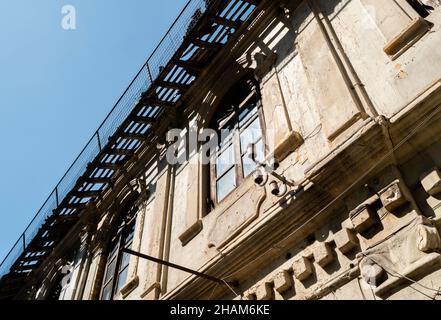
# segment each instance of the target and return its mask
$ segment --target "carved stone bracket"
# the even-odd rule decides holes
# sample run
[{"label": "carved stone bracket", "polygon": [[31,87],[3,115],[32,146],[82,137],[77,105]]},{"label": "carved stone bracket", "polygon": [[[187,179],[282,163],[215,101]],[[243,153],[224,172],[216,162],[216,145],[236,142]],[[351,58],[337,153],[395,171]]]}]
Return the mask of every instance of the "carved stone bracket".
[{"label": "carved stone bracket", "polygon": [[317,243],[314,247],[314,258],[316,263],[323,268],[327,267],[329,264],[333,262],[334,258],[334,256],[331,248],[329,244],[325,243]]},{"label": "carved stone bracket", "polygon": [[272,285],[272,283],[267,282],[261,283],[263,284],[258,285],[255,293],[256,297],[257,300],[264,301],[273,300],[274,298],[274,293]]},{"label": "carved stone bracket", "polygon": [[437,228],[433,225],[431,221],[427,219],[421,218],[421,222],[417,227],[417,245],[419,250],[426,253],[437,251],[441,250],[441,238]]},{"label": "carved stone bracket", "polygon": [[190,242],[195,236],[201,232],[203,228],[203,224],[202,221],[199,220],[189,228],[183,233],[179,236],[179,240],[180,240],[183,246],[184,246]]},{"label": "carved stone bracket", "polygon": [[370,205],[368,204],[364,204],[353,210],[350,214],[350,219],[353,225],[353,226],[357,233],[362,233],[373,226],[374,225],[376,221],[375,216],[376,213],[372,210]]},{"label": "carved stone bracket", "polygon": [[282,270],[284,271],[281,271],[277,274],[276,275],[273,280],[275,290],[281,294],[283,294],[290,290],[294,287],[294,284],[292,276],[287,270]]},{"label": "carved stone bracket", "polygon": [[357,255],[362,276],[369,285],[376,288],[375,292],[379,297],[384,297],[390,294],[394,288],[405,284],[408,278],[413,279],[418,276],[423,276],[429,273],[433,268],[441,263],[441,255],[438,253],[441,248],[441,239],[438,231],[430,219],[420,216],[415,219],[399,232],[382,243]]},{"label": "carved stone bracket", "polygon": [[300,281],[304,281],[314,274],[314,272],[312,262],[306,258],[304,257],[300,257],[294,261],[292,266],[295,278],[299,280]]},{"label": "carved stone bracket", "polygon": [[359,240],[356,235],[354,231],[346,228],[343,228],[342,230],[334,235],[334,240],[338,249],[344,254],[345,254],[351,251],[355,248],[359,246]]},{"label": "carved stone bracket", "polygon": [[396,182],[391,185],[380,192],[380,198],[384,208],[390,212],[393,212],[401,207],[408,202],[402,190],[399,182]]},{"label": "carved stone bracket", "polygon": [[259,52],[254,55],[254,61],[256,62],[255,75],[258,79],[262,79],[271,70],[278,58],[278,55],[275,53],[273,53],[269,56],[263,53]]},{"label": "carved stone bracket", "polygon": [[360,268],[362,277],[363,277],[366,282],[367,283],[372,286],[375,287],[379,286],[385,279],[385,270],[376,263],[373,259],[369,258],[364,258],[360,263]]},{"label": "carved stone bracket", "polygon": [[441,172],[436,168],[435,168],[428,172],[427,172],[421,176],[420,180],[422,185],[424,189],[429,195],[433,196],[441,193]]}]

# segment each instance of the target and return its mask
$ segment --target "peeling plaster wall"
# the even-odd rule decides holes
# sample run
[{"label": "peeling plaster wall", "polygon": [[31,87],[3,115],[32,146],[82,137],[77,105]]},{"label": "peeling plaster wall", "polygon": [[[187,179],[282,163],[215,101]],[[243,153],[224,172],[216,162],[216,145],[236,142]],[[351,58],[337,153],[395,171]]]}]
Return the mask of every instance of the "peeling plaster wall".
[{"label": "peeling plaster wall", "polygon": [[[257,39],[241,56],[248,57],[257,53],[268,54],[268,50],[277,53],[277,61],[264,76],[261,83],[262,102],[268,130],[273,130],[274,145],[283,140],[292,132],[298,132],[305,141],[283,161],[281,171],[289,178],[298,181],[304,178],[308,169],[343,143],[362,127],[373,111],[354,91],[351,72],[360,78],[360,83],[355,83],[364,87],[375,111],[387,117],[394,115],[405,107],[427,87],[440,77],[440,68],[427,68],[431,65],[440,65],[439,46],[435,36],[438,24],[412,47],[394,60],[383,51],[386,40],[379,27],[371,19],[370,12],[360,0],[346,1],[321,1],[320,6],[329,21],[329,27],[336,33],[324,35],[316,16],[305,1],[287,18],[273,20]],[[199,177],[199,168],[193,157],[192,162],[178,168],[175,173],[170,243],[170,261],[198,270],[209,265],[211,260],[219,256],[219,252],[209,247],[213,236],[211,229],[220,227],[217,221],[228,219],[231,209],[227,208],[222,212],[215,212],[205,217],[198,213],[199,189],[194,187]],[[332,239],[334,234],[342,234],[349,212],[345,211],[327,223],[336,226],[326,232],[334,257],[327,267],[315,266],[315,277],[320,285],[325,285],[321,278],[330,279],[345,270],[354,268],[357,263],[354,256],[340,253]],[[359,282],[354,280],[336,291],[321,298],[360,298],[372,292],[366,285],[359,291]],[[244,234],[264,220],[278,200],[269,196],[250,224],[238,230]],[[167,292],[172,292],[190,276],[177,270],[167,270]],[[272,264],[248,281],[253,284],[272,279],[280,271],[281,261],[278,269]],[[179,241],[180,235],[200,219],[203,229],[186,244]],[[313,279],[310,284],[301,284],[291,298],[312,298],[309,285],[316,289]],[[403,222],[393,220],[386,222],[390,230],[375,237],[378,241],[394,232],[395,227],[401,225],[414,218],[412,212]],[[236,209],[244,215],[253,211],[238,194],[240,200]],[[429,19],[439,20],[437,11]],[[227,75],[216,81],[228,81]],[[320,240],[320,231],[312,232]],[[299,249],[292,249],[291,256]],[[338,40],[328,38],[335,35]],[[284,297],[275,292],[276,297]]]},{"label": "peeling plaster wall", "polygon": [[[204,206],[206,193],[205,172],[198,154],[192,153],[185,164],[170,166],[163,157],[148,170],[158,174],[150,184],[152,196],[146,205],[140,252],[221,277],[232,274],[241,282],[238,290],[245,299],[374,299],[414,299],[426,298],[407,285],[388,277],[382,278],[366,257],[375,256],[391,268],[396,268],[430,287],[441,287],[439,276],[440,260],[437,239],[441,216],[441,196],[429,193],[437,189],[437,169],[441,170],[440,126],[434,120],[397,151],[391,151],[410,131],[414,125],[441,103],[441,42],[440,38],[441,12],[438,7],[424,22],[412,11],[399,11],[394,1],[356,0],[339,0],[300,1],[288,0],[283,4],[273,1],[259,24],[213,63],[197,91],[187,101],[194,113],[178,120],[180,126],[187,129],[194,124],[205,126],[225,91],[242,69],[255,69],[260,79],[263,112],[268,132],[270,153],[280,154],[280,174],[303,185],[299,192],[292,190],[284,197],[273,196],[269,187],[258,188],[250,177],[230,195],[222,205],[209,213]],[[137,280],[125,299],[223,298],[239,299],[221,286],[213,290],[213,284],[193,277],[189,274],[140,259],[137,263]],[[100,273],[100,255],[95,255],[88,265],[83,299],[96,298],[95,282]],[[370,167],[389,152],[393,155],[376,168]],[[365,270],[374,272],[375,285],[370,284]],[[429,249],[418,247],[419,240],[427,241]],[[413,235],[412,242],[406,242],[406,231]],[[320,211],[321,216],[302,225]],[[364,178],[357,185],[352,184],[360,177]],[[388,48],[397,52],[387,55]],[[422,178],[429,171],[429,178]],[[417,237],[421,231],[423,240]]]}]

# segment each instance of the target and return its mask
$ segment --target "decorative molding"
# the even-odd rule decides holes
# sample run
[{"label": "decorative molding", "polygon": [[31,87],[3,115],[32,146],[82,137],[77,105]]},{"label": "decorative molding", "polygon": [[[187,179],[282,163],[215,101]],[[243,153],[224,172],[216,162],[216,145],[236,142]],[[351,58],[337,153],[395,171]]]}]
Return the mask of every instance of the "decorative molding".
[{"label": "decorative molding", "polygon": [[[244,184],[242,189],[235,191],[238,193],[234,200],[224,206],[220,206],[210,214],[213,215],[217,215],[216,222],[210,232],[208,247],[220,249],[226,245],[239,234],[249,225],[259,217],[261,206],[267,196],[265,188],[255,188],[253,184],[251,187]],[[253,183],[252,179],[249,179],[249,184]]]}]

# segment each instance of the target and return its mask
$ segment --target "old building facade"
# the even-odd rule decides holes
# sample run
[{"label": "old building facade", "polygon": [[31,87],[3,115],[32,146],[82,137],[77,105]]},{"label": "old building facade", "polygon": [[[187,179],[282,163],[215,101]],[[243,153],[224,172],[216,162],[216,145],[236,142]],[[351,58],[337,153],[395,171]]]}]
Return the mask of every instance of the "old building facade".
[{"label": "old building facade", "polygon": [[[82,300],[107,299],[240,299],[263,300],[345,299],[435,299],[440,297],[441,279],[441,6],[439,1],[395,0],[276,0],[248,1],[213,1],[206,4],[216,12],[235,11],[237,15],[248,13],[223,45],[198,71],[198,75],[180,98],[178,107],[166,109],[155,127],[156,139],[143,142],[112,183],[82,209],[79,219],[67,229],[62,239],[8,298]],[[218,278],[219,282],[123,252],[124,248]],[[207,131],[211,133],[235,129],[220,140],[205,162]],[[209,31],[203,29],[201,14],[196,39],[201,42]],[[255,146],[254,151],[261,167],[250,159],[250,144]],[[182,67],[197,69],[190,58]]]}]

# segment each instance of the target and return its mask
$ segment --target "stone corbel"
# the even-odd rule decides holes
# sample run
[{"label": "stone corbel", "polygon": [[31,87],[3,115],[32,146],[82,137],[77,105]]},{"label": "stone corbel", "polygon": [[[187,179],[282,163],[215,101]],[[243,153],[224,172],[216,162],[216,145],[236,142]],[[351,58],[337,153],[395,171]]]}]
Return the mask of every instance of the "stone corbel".
[{"label": "stone corbel", "polygon": [[368,284],[373,287],[378,287],[385,280],[386,274],[385,270],[381,267],[372,259],[368,257],[365,258],[360,261],[360,269],[361,275],[367,284]]},{"label": "stone corbel", "polygon": [[441,264],[441,255],[438,253],[441,248],[441,239],[438,230],[429,219],[419,216],[392,237],[372,248],[364,252],[357,255],[361,273],[368,284],[375,288],[375,294],[384,298],[392,293],[394,289],[406,284],[409,278],[414,279],[427,275]]},{"label": "stone corbel", "polygon": [[137,275],[134,277],[132,277],[120,291],[123,298],[124,299],[132,292],[138,287],[139,283],[139,278]]},{"label": "stone corbel", "polygon": [[401,188],[400,183],[401,182],[397,181],[392,184],[381,191],[380,192],[380,198],[383,205],[386,210],[390,212],[393,212],[405,205],[408,201],[404,194],[403,190]]},{"label": "stone corbel", "polygon": [[150,286],[141,294],[141,298],[145,300],[150,300],[148,301],[157,300],[158,298],[159,293],[161,290],[161,285],[159,282],[155,282]]},{"label": "stone corbel", "polygon": [[433,225],[431,221],[425,218],[420,217],[420,223],[417,227],[417,245],[419,250],[425,253],[428,253],[438,251],[441,249],[441,238],[437,228]]},{"label": "stone corbel", "polygon": [[291,131],[287,134],[285,138],[276,145],[273,154],[274,158],[280,163],[281,162],[290,154],[299,148],[304,142],[303,137],[299,134],[301,133]]},{"label": "stone corbel", "polygon": [[305,281],[314,274],[314,270],[312,262],[308,259],[306,257],[300,256],[298,259],[294,260],[292,267],[294,275],[295,278],[300,281]]},{"label": "stone corbel", "polygon": [[183,246],[187,245],[195,236],[201,232],[203,228],[203,224],[201,220],[198,220],[197,222],[193,224],[190,228],[186,229],[179,237],[180,242],[181,240],[182,246]]},{"label": "stone corbel", "polygon": [[421,17],[417,17],[410,22],[402,32],[392,39],[385,45],[384,50],[385,53],[391,56],[396,56],[403,52],[414,44],[424,35],[430,30],[431,24]]},{"label": "stone corbel", "polygon": [[441,171],[436,168],[435,168],[430,171],[423,174],[420,178],[420,180],[421,184],[428,195],[433,196],[434,196],[441,193]]},{"label": "stone corbel", "polygon": [[354,231],[347,228],[343,227],[343,229],[334,235],[334,240],[336,244],[338,250],[339,250],[344,254],[351,252],[351,251],[359,246],[359,240],[357,236]]},{"label": "stone corbel", "polygon": [[286,270],[283,270],[278,273],[275,276],[273,280],[274,284],[274,288],[278,293],[283,294],[287,292],[293,288],[294,286],[294,282],[291,274]]},{"label": "stone corbel", "polygon": [[363,233],[376,224],[376,219],[375,217],[376,213],[371,209],[371,205],[368,203],[364,203],[350,213],[350,219],[352,223],[354,230],[358,233]]},{"label": "stone corbel", "polygon": [[274,297],[273,284],[269,282],[264,282],[257,286],[255,294],[256,295],[256,299],[260,301],[265,301],[274,300]]},{"label": "stone corbel", "polygon": [[334,261],[334,254],[329,244],[322,242],[317,242],[314,246],[313,253],[314,255],[314,259],[317,264],[323,268],[325,268]]},{"label": "stone corbel", "polygon": [[271,70],[276,62],[279,56],[275,53],[270,54],[269,56],[263,53],[259,52],[253,56],[253,58],[256,64],[255,72],[255,76],[260,80],[264,78],[266,74],[268,74]]}]

